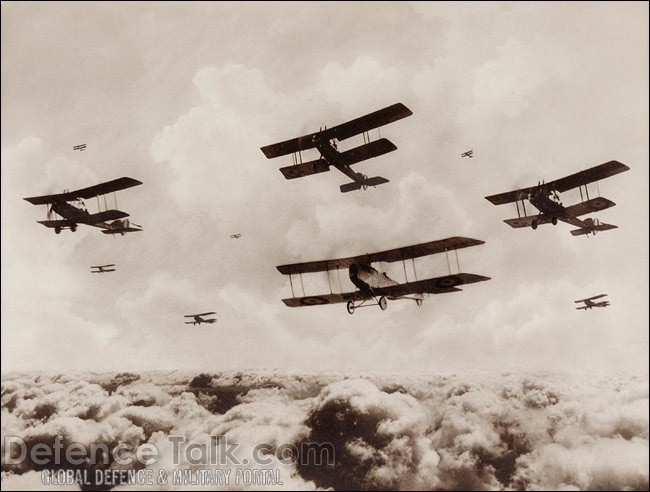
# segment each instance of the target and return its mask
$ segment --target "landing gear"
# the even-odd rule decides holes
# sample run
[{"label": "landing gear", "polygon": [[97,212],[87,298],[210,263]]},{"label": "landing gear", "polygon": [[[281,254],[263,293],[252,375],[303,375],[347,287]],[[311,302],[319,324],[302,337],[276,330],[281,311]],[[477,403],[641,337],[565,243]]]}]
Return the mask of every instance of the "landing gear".
[{"label": "landing gear", "polygon": [[387,300],[385,296],[381,296],[378,302],[378,304],[383,312],[385,310],[387,309]]},{"label": "landing gear", "polygon": [[415,299],[416,304],[419,308],[422,305],[423,301],[422,299]]},{"label": "landing gear", "polygon": [[56,234],[60,234],[61,232],[61,227],[58,227],[58,226],[54,228],[54,230]]},{"label": "landing gear", "polygon": [[537,219],[533,219],[531,225],[532,229],[535,230],[537,229],[538,225],[538,221]]},{"label": "landing gear", "polygon": [[353,301],[348,301],[347,306],[347,310],[350,315],[354,314],[355,310],[355,306]]},{"label": "landing gear", "polygon": [[367,175],[363,175],[363,182],[362,186],[363,190],[367,190],[368,186],[366,183],[366,181],[368,178],[368,176]]},{"label": "landing gear", "polygon": [[558,218],[556,216],[552,216],[551,220],[552,224],[553,225],[557,225],[558,222]]},{"label": "landing gear", "polygon": [[77,224],[73,224],[70,226],[70,230],[73,232],[75,232],[77,229]]}]

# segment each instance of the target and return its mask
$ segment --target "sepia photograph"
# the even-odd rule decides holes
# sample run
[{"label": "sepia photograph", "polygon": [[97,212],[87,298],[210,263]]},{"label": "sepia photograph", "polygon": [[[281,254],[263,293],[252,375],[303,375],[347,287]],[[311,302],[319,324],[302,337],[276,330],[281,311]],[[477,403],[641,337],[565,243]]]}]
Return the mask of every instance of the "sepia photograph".
[{"label": "sepia photograph", "polygon": [[3,1],[1,5],[1,490],[98,491],[157,490],[649,490],[649,180],[649,4],[645,2],[289,2],[123,2]]}]

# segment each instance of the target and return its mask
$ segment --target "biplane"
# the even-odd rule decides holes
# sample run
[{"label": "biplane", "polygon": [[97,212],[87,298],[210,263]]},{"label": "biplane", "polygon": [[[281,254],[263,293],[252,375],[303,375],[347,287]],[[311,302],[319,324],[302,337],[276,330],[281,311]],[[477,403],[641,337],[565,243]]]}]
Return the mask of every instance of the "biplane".
[{"label": "biplane", "polygon": [[231,233],[230,238],[234,239],[238,239],[241,238],[241,233],[235,233],[237,234],[232,234]]},{"label": "biplane", "polygon": [[81,144],[73,146],[73,150],[85,151],[84,150],[86,149],[87,145],[85,144]]},{"label": "biplane", "polygon": [[[536,230],[539,225],[550,223],[556,225],[559,220],[579,228],[570,231],[573,236],[593,234],[597,232],[617,228],[617,226],[603,223],[596,219],[588,218],[582,221],[579,216],[603,210],[615,206],[615,202],[600,196],[590,198],[587,185],[628,170],[628,166],[614,160],[548,183],[538,183],[538,185],[513,191],[485,197],[490,202],[496,205],[516,202],[518,217],[504,220],[509,225],[514,228],[531,227]],[[563,206],[557,192],[563,192],[579,187],[581,202],[567,207]],[[538,210],[537,214],[527,215],[525,204],[526,199]]]},{"label": "biplane", "polygon": [[467,157],[472,158],[473,156],[473,150],[469,150],[461,154],[461,158]]},{"label": "biplane", "polygon": [[105,264],[107,265],[103,265],[91,266],[91,273],[103,273],[112,272],[116,270],[115,268],[115,264]]},{"label": "biplane", "polygon": [[584,305],[576,308],[578,310],[584,310],[591,309],[594,307],[606,307],[610,305],[609,301],[605,300],[596,302],[594,300],[608,296],[605,294],[601,294],[599,295],[593,296],[589,298],[573,301],[576,303],[584,303]]},{"label": "biplane", "polygon": [[[457,249],[484,244],[484,241],[462,237],[450,237],[450,238],[403,247],[376,253],[344,258],[283,265],[277,267],[280,273],[289,276],[292,294],[291,298],[281,299],[289,307],[309,306],[347,302],[347,310],[351,315],[359,307],[378,305],[384,311],[387,307],[387,300],[407,299],[414,300],[419,307],[422,303],[424,294],[437,294],[461,291],[457,286],[490,280],[490,277],[460,272]],[[439,253],[446,253],[449,275],[418,280],[415,265],[415,258]],[[326,271],[330,290],[329,294],[309,296],[305,293],[301,274]],[[403,262],[405,282],[399,283],[373,267],[372,262]],[[340,273],[341,268],[347,269],[349,278],[356,288],[353,292],[342,292]],[[292,276],[299,275],[303,296],[296,298]],[[455,250],[458,273],[452,273],[448,254]],[[330,271],[336,271],[338,278],[340,294],[333,291]],[[409,281],[405,261],[411,259],[414,279]]]},{"label": "biplane", "polygon": [[214,323],[218,320],[214,318],[203,318],[203,316],[213,315],[217,312],[208,312],[204,313],[191,315],[186,315],[183,317],[190,318],[194,319],[191,321],[185,321],[185,324],[192,324],[194,325],[203,323],[207,323],[209,324]]},{"label": "biplane", "polygon": [[[47,209],[47,220],[37,222],[49,228],[53,228],[55,233],[59,234],[64,229],[69,229],[74,233],[79,223],[103,229],[103,234],[122,234],[141,231],[141,226],[130,222],[127,218],[129,214],[117,209],[117,200],[114,192],[143,184],[139,181],[128,177],[123,177],[117,179],[74,191],[64,191],[64,193],[25,198],[25,200],[35,205],[50,205]],[[89,213],[83,199],[89,199],[97,197],[99,213]],[[113,194],[115,208],[109,210],[106,196],[109,192]],[[104,211],[101,210],[100,196],[104,196]]]},{"label": "biplane", "polygon": [[[382,126],[412,115],[411,111],[400,102],[393,105],[331,128],[326,128],[314,133],[260,148],[269,159],[293,153],[293,165],[287,166],[280,169],[286,179],[293,179],[328,171],[333,166],[354,181],[340,186],[343,193],[375,186],[389,182],[386,178],[379,176],[370,177],[354,171],[351,166],[360,162],[386,154],[398,148],[386,138],[370,141],[369,131]],[[363,134],[364,144],[340,153],[337,143],[359,134]],[[315,148],[320,152],[320,158],[303,163],[302,156],[302,151]]]}]

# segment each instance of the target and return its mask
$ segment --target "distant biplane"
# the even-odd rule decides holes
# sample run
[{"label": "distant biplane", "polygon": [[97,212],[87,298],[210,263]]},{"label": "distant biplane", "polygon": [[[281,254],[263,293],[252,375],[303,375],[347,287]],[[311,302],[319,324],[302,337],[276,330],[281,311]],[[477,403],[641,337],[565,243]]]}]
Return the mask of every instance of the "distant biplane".
[{"label": "distant biplane", "polygon": [[[630,167],[614,160],[548,183],[539,183],[535,186],[486,197],[492,204],[499,205],[516,201],[518,218],[503,220],[513,228],[531,227],[536,230],[538,225],[550,223],[556,225],[559,220],[573,225],[579,228],[570,231],[573,236],[590,234],[615,228],[618,226],[602,223],[594,218],[578,219],[579,216],[613,207],[615,203],[603,197],[590,198],[587,184],[627,171]],[[581,202],[567,207],[563,206],[559,199],[558,192],[563,192],[575,188],[580,188]],[[524,200],[528,200],[540,213],[533,215],[527,215]],[[521,201],[521,212],[519,205]]]},{"label": "distant biplane", "polygon": [[91,273],[101,273],[112,272],[116,270],[115,268],[115,264],[108,264],[104,265],[93,266],[89,267],[91,268]]},{"label": "distant biplane", "polygon": [[208,312],[199,314],[191,315],[186,315],[183,317],[189,318],[193,318],[193,321],[185,321],[185,324],[192,324],[194,325],[203,323],[207,323],[209,324],[214,323],[217,321],[215,318],[211,318],[207,319],[202,317],[204,316],[213,315],[217,312]]},{"label": "distant biplane", "polygon": [[232,234],[231,233],[230,238],[237,239],[241,238],[241,233],[235,233],[237,234]]},{"label": "distant biplane", "polygon": [[73,146],[73,150],[85,151],[84,150],[86,149],[87,145],[85,144],[81,144]]},{"label": "distant biplane", "polygon": [[469,150],[461,154],[461,158],[466,157],[472,158],[473,156],[473,150]]},{"label": "distant biplane", "polygon": [[[419,307],[422,303],[424,294],[435,294],[462,291],[456,286],[489,280],[489,277],[474,274],[460,273],[452,274],[448,253],[456,250],[456,261],[458,266],[457,249],[484,244],[484,241],[462,237],[449,238],[360,256],[277,266],[279,272],[289,277],[293,297],[281,300],[289,307],[295,307],[347,302],[347,310],[352,315],[357,307],[379,305],[382,310],[387,309],[387,300],[408,299],[414,300]],[[303,297],[295,297],[292,275],[299,275],[302,285],[302,273],[322,272],[326,270],[331,293],[315,296],[307,296],[303,290]],[[431,255],[446,252],[449,275],[417,280],[414,258]],[[350,279],[357,289],[353,292],[333,293],[329,270],[335,270],[338,276],[340,268],[347,268]],[[371,266],[372,263],[402,261],[404,267],[405,283],[399,283]],[[408,258],[412,260],[415,279],[410,282],[407,276],[405,262]],[[341,286],[339,277],[339,289],[343,290]]]},{"label": "distant biplane", "polygon": [[[327,171],[333,166],[354,181],[341,186],[340,190],[344,193],[386,183],[390,180],[380,176],[370,177],[352,170],[351,166],[356,163],[388,153],[398,148],[386,138],[370,141],[369,130],[382,126],[412,115],[411,111],[401,102],[334,127],[322,129],[318,132],[260,148],[269,159],[292,153],[294,164],[280,169],[286,179],[293,179]],[[337,141],[341,141],[362,133],[364,137],[364,144],[343,152],[337,151]],[[321,155],[319,159],[303,163],[301,151],[313,148],[317,148]]]},{"label": "distant biplane", "polygon": [[610,305],[609,301],[605,300],[604,301],[592,302],[596,299],[602,298],[607,296],[607,294],[601,294],[589,298],[573,301],[576,303],[584,303],[584,305],[576,308],[578,310],[584,310],[591,309],[594,307],[606,307]]},{"label": "distant biplane", "polygon": [[[114,180],[74,191],[65,191],[64,193],[25,198],[25,200],[35,205],[50,205],[47,210],[47,220],[37,222],[49,228],[53,228],[57,235],[65,228],[75,232],[79,223],[103,229],[103,234],[122,234],[141,231],[141,226],[128,222],[128,213],[115,209],[108,210],[105,194],[143,184],[139,181],[128,177],[123,177]],[[82,199],[88,199],[97,197],[99,212],[90,214],[87,209]],[[101,211],[101,204],[99,198],[103,194],[105,211]],[[55,219],[54,213],[63,219]],[[114,202],[116,207],[116,198],[114,194]],[[70,202],[76,202],[76,206]]]}]

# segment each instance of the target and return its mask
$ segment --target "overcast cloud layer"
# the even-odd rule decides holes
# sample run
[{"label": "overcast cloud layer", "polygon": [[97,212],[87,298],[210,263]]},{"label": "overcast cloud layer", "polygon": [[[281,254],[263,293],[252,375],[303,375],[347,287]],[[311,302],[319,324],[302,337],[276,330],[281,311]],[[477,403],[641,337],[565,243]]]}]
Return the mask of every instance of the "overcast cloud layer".
[{"label": "overcast cloud layer", "polygon": [[[267,367],[290,369],[388,371],[550,370],[648,373],[648,7],[647,3],[491,4],[388,3],[302,4],[111,4],[2,2],[2,370],[29,369],[133,370],[162,368],[217,369]],[[292,292],[275,265],[377,251],[461,234],[486,241],[485,245],[460,251],[461,270],[493,278],[455,293],[428,297],[420,309],[411,302],[390,302],[387,312],[369,308],[349,317],[343,305],[289,309],[280,302]],[[405,103],[414,115],[381,129],[399,150],[357,166],[362,173],[386,176],[391,183],[363,192],[341,194],[338,187],[348,179],[336,171],[289,182],[277,169],[291,162],[290,157],[268,161],[258,148],[397,103]],[[599,183],[600,192],[618,204],[598,217],[620,227],[593,238],[572,238],[567,224],[514,231],[501,221],[516,214],[514,206],[493,207],[484,196],[564,176],[613,159],[626,163],[632,170]],[[21,198],[79,188],[122,176],[142,180],[144,185],[118,193],[118,203],[145,231],[113,239],[88,226],[58,235],[36,223],[46,212]],[[610,308],[576,312],[573,300],[608,292]],[[441,256],[416,262],[419,277],[446,273],[446,260]],[[182,315],[215,310],[217,325],[184,326]],[[316,275],[303,279],[308,295],[327,291],[327,278]],[[116,262],[116,273],[91,276],[88,266]],[[404,281],[401,265],[383,265],[391,276]],[[459,154],[471,148],[476,157],[462,160]],[[82,154],[71,149],[79,142],[89,146]],[[565,203],[579,199],[568,192]]]},{"label": "overcast cloud layer", "polygon": [[[36,443],[53,443],[56,436],[62,436],[64,445],[106,443],[111,449],[120,441],[135,447],[150,442],[159,450],[153,476],[162,468],[171,476],[174,469],[238,469],[232,463],[207,467],[191,464],[184,452],[175,466],[169,437],[184,437],[185,445],[204,444],[214,435],[238,446],[235,457],[253,463],[254,447],[266,442],[265,469],[278,470],[283,486],[249,487],[253,489],[430,490],[648,490],[648,378],[630,377],[597,378],[515,374],[448,376],[348,376],[333,374],[284,374],[269,372],[225,372],[197,375],[179,373],[42,375],[13,374],[2,377],[2,435],[21,437],[30,451]],[[41,489],[41,470],[49,468],[29,460],[13,465],[7,465],[3,438],[3,490]],[[328,444],[332,454],[328,466],[298,465],[307,459],[280,454],[283,446],[303,450],[302,443]],[[64,463],[62,468],[95,469],[86,463],[75,467]],[[169,483],[165,490],[187,489]],[[98,468],[120,469],[115,462]],[[243,483],[235,488],[232,480],[229,488],[248,489]],[[208,486],[212,490],[228,487]]]}]

